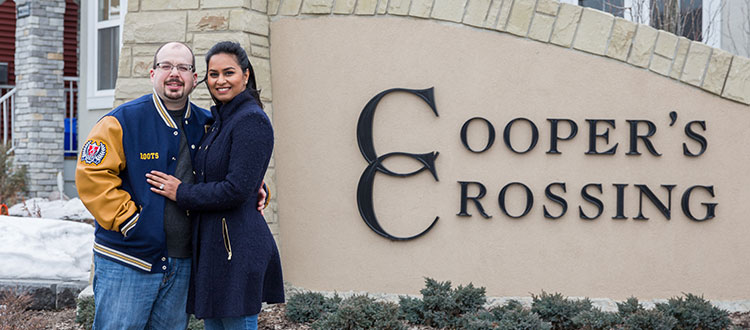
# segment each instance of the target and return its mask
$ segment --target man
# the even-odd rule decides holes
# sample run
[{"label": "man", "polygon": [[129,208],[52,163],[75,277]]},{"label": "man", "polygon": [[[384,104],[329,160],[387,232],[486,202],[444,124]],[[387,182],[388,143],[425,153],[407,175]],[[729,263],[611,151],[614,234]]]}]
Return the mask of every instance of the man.
[{"label": "man", "polygon": [[[189,102],[188,97],[197,84],[194,55],[189,47],[179,42],[163,44],[156,52],[150,75],[154,93],[123,104],[100,119],[91,131],[82,149],[76,172],[76,183],[80,198],[96,219],[94,251],[94,292],[96,307],[93,329],[185,329],[187,325],[186,303],[191,263],[191,224],[188,211],[181,210],[174,203],[150,191],[145,174],[154,169],[174,175],[184,182],[192,183],[194,179],[191,160],[210,120],[210,113]],[[260,199],[265,201],[265,192],[259,192]]]}]

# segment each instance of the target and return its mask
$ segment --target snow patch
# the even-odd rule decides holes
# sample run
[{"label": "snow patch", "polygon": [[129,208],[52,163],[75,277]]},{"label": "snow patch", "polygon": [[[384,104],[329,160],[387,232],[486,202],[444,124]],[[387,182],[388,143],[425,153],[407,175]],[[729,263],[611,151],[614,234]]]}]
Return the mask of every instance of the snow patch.
[{"label": "snow patch", "polygon": [[[94,226],[84,223],[43,218],[26,218],[11,216],[0,216],[0,258],[3,262],[0,272],[0,279],[43,279],[71,281],[88,281],[93,252]],[[39,205],[42,214],[46,216],[55,215],[72,219],[74,215],[82,214],[80,209],[71,201],[63,201],[58,205],[47,204],[61,201],[45,202],[40,201]]]},{"label": "snow patch", "polygon": [[53,219],[72,220],[94,219],[93,215],[87,210],[79,198],[75,198],[68,200],[56,200],[50,201],[43,198],[32,198],[23,203],[15,204],[9,208],[9,215],[23,217],[34,217],[37,212],[41,213],[41,218]]}]

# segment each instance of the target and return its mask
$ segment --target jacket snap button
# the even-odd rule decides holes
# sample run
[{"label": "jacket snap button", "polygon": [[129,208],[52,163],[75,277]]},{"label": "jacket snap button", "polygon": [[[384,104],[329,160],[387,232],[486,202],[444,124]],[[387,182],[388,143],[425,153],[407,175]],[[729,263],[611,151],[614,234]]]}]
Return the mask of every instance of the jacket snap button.
[{"label": "jacket snap button", "polygon": [[195,144],[191,145],[191,149],[195,149],[195,145],[193,145]]},{"label": "jacket snap button", "polygon": [[176,159],[176,157],[172,157],[172,160],[175,161]]},{"label": "jacket snap button", "polygon": [[174,131],[173,133],[176,137],[178,135],[178,131]]},{"label": "jacket snap button", "polygon": [[195,175],[197,173],[194,171],[192,171],[192,174]]},{"label": "jacket snap button", "polygon": [[167,269],[167,266],[162,266],[162,269],[165,270]]},{"label": "jacket snap button", "polygon": [[162,257],[161,259],[162,261],[166,261],[166,257]]},{"label": "jacket snap button", "polygon": [[188,121],[186,119],[184,123],[187,124],[188,124]]}]

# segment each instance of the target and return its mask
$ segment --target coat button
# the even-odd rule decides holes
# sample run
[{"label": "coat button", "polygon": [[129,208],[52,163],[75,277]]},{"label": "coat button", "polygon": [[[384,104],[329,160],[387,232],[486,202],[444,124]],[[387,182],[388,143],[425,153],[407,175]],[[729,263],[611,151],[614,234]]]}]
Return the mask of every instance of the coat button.
[{"label": "coat button", "polygon": [[166,261],[166,257],[162,257],[161,260],[162,261]]},{"label": "coat button", "polygon": [[174,131],[173,133],[176,137],[178,135],[178,131]]},{"label": "coat button", "polygon": [[186,210],[186,215],[189,216],[190,216],[189,210]]},{"label": "coat button", "polygon": [[164,270],[168,269],[167,268],[166,264],[165,266],[162,266],[163,271]]},{"label": "coat button", "polygon": [[176,157],[173,157],[171,158],[173,162],[174,161],[176,160]]},{"label": "coat button", "polygon": [[184,123],[187,124],[188,124],[188,121],[186,119]]},{"label": "coat button", "polygon": [[202,146],[199,146],[198,149],[201,150],[202,148]]},{"label": "coat button", "polygon": [[193,145],[195,144],[191,145],[191,149],[195,149],[195,145]]},{"label": "coat button", "polygon": [[192,171],[192,174],[195,175],[197,173],[194,171]]}]

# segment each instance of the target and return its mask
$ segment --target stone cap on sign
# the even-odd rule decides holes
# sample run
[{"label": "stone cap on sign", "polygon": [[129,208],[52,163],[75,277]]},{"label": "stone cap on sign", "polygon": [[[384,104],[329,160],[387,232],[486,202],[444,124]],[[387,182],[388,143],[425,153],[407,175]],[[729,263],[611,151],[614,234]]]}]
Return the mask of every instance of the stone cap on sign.
[{"label": "stone cap on sign", "polygon": [[635,66],[698,88],[726,99],[750,105],[750,59],[732,54],[643,24],[637,24],[601,11],[560,2],[556,0],[356,0],[268,0],[267,13],[271,16],[346,15],[391,15],[452,22],[483,29],[492,30],[609,58]]}]

